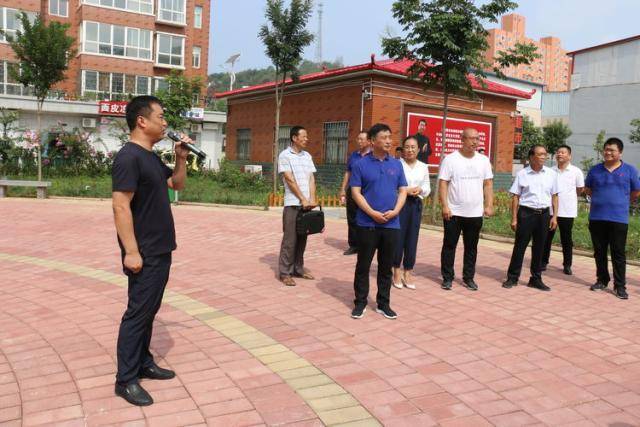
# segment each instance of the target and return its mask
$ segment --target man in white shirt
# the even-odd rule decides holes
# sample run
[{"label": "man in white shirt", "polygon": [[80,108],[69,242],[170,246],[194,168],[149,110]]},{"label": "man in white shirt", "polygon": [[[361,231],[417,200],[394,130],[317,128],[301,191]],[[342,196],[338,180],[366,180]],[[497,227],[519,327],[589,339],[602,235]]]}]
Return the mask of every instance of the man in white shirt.
[{"label": "man in white shirt", "polygon": [[[511,227],[515,232],[515,242],[507,274],[507,279],[502,285],[505,289],[517,286],[522,267],[524,255],[528,244],[532,240],[532,253],[530,269],[531,276],[527,286],[549,292],[550,288],[543,283],[541,274],[542,270],[542,257],[544,250],[544,246],[548,230],[557,228],[558,198],[557,172],[543,165],[547,158],[547,152],[545,147],[541,145],[533,145],[529,151],[529,165],[518,173],[510,190],[512,197],[512,218]],[[554,211],[551,217],[550,208]]]},{"label": "man in white shirt", "polygon": [[490,217],[493,213],[493,174],[489,159],[476,151],[478,143],[478,130],[471,128],[464,128],[462,136],[462,147],[444,158],[441,165],[439,175],[439,190],[444,228],[444,234],[441,258],[442,288],[450,291],[454,277],[454,265],[456,248],[461,232],[463,236],[464,249],[463,276],[463,285],[474,292],[478,287],[474,280],[478,241],[483,222],[483,215]]},{"label": "man in white shirt", "polygon": [[[557,165],[552,168],[558,175],[558,225],[563,253],[563,274],[571,275],[573,241],[572,243],[572,229],[574,221],[578,214],[578,195],[582,194],[585,185],[583,172],[577,167],[571,164],[571,148],[566,145],[561,145],[556,152]],[[549,261],[552,242],[555,234],[555,230],[549,230],[545,247],[542,264],[542,271],[546,270]]]},{"label": "man in white shirt", "polygon": [[314,279],[313,275],[304,268],[304,255],[307,239],[307,235],[298,235],[296,231],[296,220],[300,209],[312,209],[316,204],[316,187],[314,175],[316,169],[310,154],[304,150],[308,142],[307,130],[300,126],[293,126],[290,132],[291,145],[280,153],[278,161],[278,171],[283,177],[285,193],[283,215],[283,237],[279,257],[279,272],[280,280],[287,286],[296,286],[293,277],[300,277],[306,279]]}]

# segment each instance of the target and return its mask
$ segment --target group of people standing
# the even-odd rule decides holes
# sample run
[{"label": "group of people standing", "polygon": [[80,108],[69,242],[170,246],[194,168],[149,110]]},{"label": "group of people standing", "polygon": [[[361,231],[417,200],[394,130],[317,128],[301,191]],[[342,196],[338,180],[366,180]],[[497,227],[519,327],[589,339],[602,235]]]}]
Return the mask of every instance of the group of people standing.
[{"label": "group of people standing", "polygon": [[[555,167],[544,166],[549,154],[543,145],[534,145],[528,153],[529,164],[517,174],[511,187],[511,227],[515,234],[515,241],[503,288],[509,289],[518,285],[527,246],[532,242],[529,287],[543,291],[551,290],[542,280],[542,273],[547,269],[554,233],[559,229],[563,255],[563,273],[572,276],[573,224],[578,214],[578,196],[585,194],[591,201],[589,224],[597,269],[597,280],[590,290],[604,290],[610,281],[607,264],[608,249],[612,257],[615,296],[627,300],[625,272],[625,250],[630,204],[640,193],[640,184],[637,169],[621,161],[623,142],[613,137],[604,143],[604,162],[592,168],[585,179],[582,171],[571,163],[571,147],[563,145],[557,149]],[[392,156],[391,128],[380,122],[357,136],[358,149],[349,156],[340,191],[341,202],[347,206],[348,246],[343,255],[357,254],[354,278],[354,301],[353,318],[361,318],[365,314],[369,289],[369,272],[373,257],[377,254],[377,312],[391,319],[398,317],[389,304],[391,287],[417,289],[412,274],[414,268],[424,200],[431,192],[428,165],[422,161],[431,151],[429,140],[421,133],[404,138],[399,148],[400,158]],[[473,292],[480,288],[475,280],[478,241],[484,218],[494,215],[493,174],[490,159],[480,152],[478,131],[470,127],[463,130],[461,147],[444,158],[439,168],[438,183],[444,230],[441,252],[442,289],[451,291],[455,277],[454,266],[457,244],[462,234],[464,249],[462,285]],[[291,133],[292,146],[280,154],[279,168],[285,183],[284,235],[280,255],[280,278],[285,285],[295,285],[294,277],[313,278],[303,266],[303,254],[307,236],[296,236],[294,224],[287,227],[288,210],[307,209],[316,205],[313,160],[305,151],[306,131],[295,127]],[[292,199],[300,190],[301,180],[308,189]],[[298,243],[291,245],[293,235]]]}]

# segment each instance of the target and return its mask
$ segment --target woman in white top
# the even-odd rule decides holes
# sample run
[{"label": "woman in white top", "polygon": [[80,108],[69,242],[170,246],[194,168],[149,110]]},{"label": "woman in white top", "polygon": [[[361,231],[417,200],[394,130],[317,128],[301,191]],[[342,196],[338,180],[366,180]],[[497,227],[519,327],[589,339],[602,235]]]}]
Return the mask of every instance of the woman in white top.
[{"label": "woman in white top", "polygon": [[[408,186],[407,191],[407,198],[404,206],[400,213],[400,232],[394,261],[393,278],[393,286],[400,289],[404,286],[410,289],[415,289],[415,285],[412,281],[411,274],[415,264],[417,245],[423,208],[423,199],[429,195],[431,191],[427,164],[417,160],[419,150],[418,142],[413,136],[405,138],[402,144],[402,157],[401,161]],[[403,269],[399,268],[402,263]]]}]

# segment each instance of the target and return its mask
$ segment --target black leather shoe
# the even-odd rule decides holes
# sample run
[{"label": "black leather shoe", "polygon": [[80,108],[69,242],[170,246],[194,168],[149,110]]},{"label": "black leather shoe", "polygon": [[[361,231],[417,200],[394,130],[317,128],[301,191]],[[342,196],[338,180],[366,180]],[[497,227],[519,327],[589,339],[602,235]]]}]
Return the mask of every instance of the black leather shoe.
[{"label": "black leather shoe", "polygon": [[134,405],[139,406],[148,406],[153,404],[153,400],[151,396],[141,387],[139,383],[135,382],[127,385],[123,385],[116,383],[115,388],[115,394],[123,398],[128,402]]},{"label": "black leather shoe", "polygon": [[350,247],[342,253],[344,254],[342,255],[349,255],[356,254],[357,252],[357,248],[355,247]]},{"label": "black leather shoe", "polygon": [[548,291],[552,290],[541,281],[543,280],[533,280],[528,282],[527,286],[533,288],[538,289],[544,291]]},{"label": "black leather shoe", "polygon": [[466,288],[473,291],[477,291],[478,290],[478,286],[473,279],[468,279],[470,280],[463,280],[463,283]]},{"label": "black leather shoe", "polygon": [[518,285],[518,281],[513,279],[507,279],[502,283],[502,287],[505,288],[509,289]]},{"label": "black leather shoe", "polygon": [[444,280],[441,285],[441,288],[445,290],[451,290],[452,288],[452,281],[446,280]]},{"label": "black leather shoe", "polygon": [[563,273],[567,275],[572,275],[572,270],[570,266],[565,266],[563,269]]},{"label": "black leather shoe", "polygon": [[146,368],[142,368],[139,374],[139,378],[143,378],[161,380],[166,380],[171,379],[175,377],[175,372],[171,370],[162,368],[156,365]]}]

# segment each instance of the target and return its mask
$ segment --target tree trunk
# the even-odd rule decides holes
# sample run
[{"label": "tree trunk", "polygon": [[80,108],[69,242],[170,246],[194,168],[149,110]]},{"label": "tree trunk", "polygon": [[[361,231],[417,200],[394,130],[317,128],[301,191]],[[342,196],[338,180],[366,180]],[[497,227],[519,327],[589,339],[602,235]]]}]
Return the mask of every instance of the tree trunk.
[{"label": "tree trunk", "polygon": [[[281,102],[278,77],[278,70],[276,67],[275,86],[276,110],[275,118],[274,135],[272,154],[273,167],[272,170],[272,192],[276,195],[278,188],[278,179],[277,181],[278,174],[277,170],[278,158],[278,140],[279,130],[280,112]],[[282,90],[285,88],[283,86]]]},{"label": "tree trunk", "polygon": [[[442,162],[444,158],[446,147],[446,124],[448,113],[448,102],[449,94],[446,85],[443,94],[444,98],[443,111],[443,116],[441,132],[442,132],[442,146],[439,161],[438,174],[441,167]],[[437,211],[437,206],[439,202],[439,184],[436,179],[434,195],[432,203],[432,223],[436,223]],[[434,148],[435,151],[435,145]]]},{"label": "tree trunk", "polygon": [[43,100],[37,99],[37,129],[38,127],[37,134],[38,141],[37,150],[37,159],[38,177],[38,181],[42,181],[42,135],[41,116]]}]

